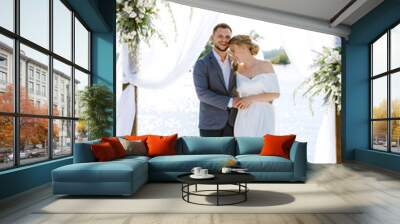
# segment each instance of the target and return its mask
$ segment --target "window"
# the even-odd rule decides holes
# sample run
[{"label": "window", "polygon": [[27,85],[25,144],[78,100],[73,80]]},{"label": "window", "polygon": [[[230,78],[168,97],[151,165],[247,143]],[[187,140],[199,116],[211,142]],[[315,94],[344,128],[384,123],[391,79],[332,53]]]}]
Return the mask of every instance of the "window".
[{"label": "window", "polygon": [[79,20],[76,17],[75,20],[75,60],[77,64],[86,69],[90,68],[89,67],[89,33]]},{"label": "window", "polygon": [[40,70],[36,69],[36,80],[39,81],[40,81]]},{"label": "window", "polygon": [[6,85],[7,81],[7,74],[3,71],[0,70],[0,84],[2,85]]},{"label": "window", "polygon": [[32,80],[34,79],[34,70],[32,66],[29,66],[29,72],[28,70],[29,79]]},{"label": "window", "polygon": [[34,83],[31,81],[29,81],[28,84],[28,90],[29,94],[34,94]]},{"label": "window", "polygon": [[[72,155],[74,143],[77,135],[82,139],[87,139],[86,125],[75,126],[79,123],[79,113],[74,114],[76,102],[80,98],[76,95],[81,90],[75,90],[75,87],[82,88],[89,85],[90,75],[90,32],[82,21],[76,16],[67,1],[57,0],[0,0],[0,63],[0,170],[9,169],[25,165]],[[14,77],[17,77],[19,87],[15,88]],[[19,3],[19,7],[14,7],[14,2]],[[14,111],[14,107],[19,108],[18,112]],[[14,9],[20,11],[14,14]],[[20,93],[15,94],[15,89]],[[20,22],[14,25],[14,21]],[[20,58],[16,62],[14,58]],[[14,129],[18,130],[14,134]],[[79,135],[75,132],[79,130]],[[6,85],[3,89],[2,84]]]},{"label": "window", "polygon": [[40,84],[36,84],[36,95],[40,95]]},{"label": "window", "polygon": [[[13,80],[14,80],[13,76],[14,76],[13,70],[11,64],[13,56],[14,46],[13,40],[5,36],[0,33],[0,91],[0,112],[14,112],[14,85]],[[1,14],[3,9],[0,9],[0,21],[2,17],[3,18]],[[1,165],[1,159],[0,162]],[[1,149],[1,144],[0,147]]]},{"label": "window", "polygon": [[13,4],[14,0],[1,0],[0,3],[0,26],[11,31],[15,30],[14,29],[13,19],[14,15],[14,8]]},{"label": "window", "polygon": [[53,0],[53,21],[54,25],[53,29],[54,43],[54,52],[67,59],[71,60],[71,53],[72,41],[71,43],[72,35],[72,25],[71,21],[72,17],[72,12],[59,0]]},{"label": "window", "polygon": [[6,91],[7,79],[7,67],[8,69],[7,62],[7,56],[3,54],[0,54],[0,91],[4,92]]},{"label": "window", "polygon": [[46,97],[46,86],[42,86],[42,96]]},{"label": "window", "polygon": [[371,145],[371,149],[395,153],[400,153],[400,89],[397,87],[400,86],[400,25],[397,25],[382,35],[370,45],[371,59]]},{"label": "window", "polygon": [[20,0],[20,32],[22,36],[39,45],[47,49],[49,48],[49,13],[44,13],[49,11],[49,0],[34,0],[36,1],[28,0]]},{"label": "window", "polygon": [[[59,104],[58,98],[60,93],[60,99],[63,104],[64,102],[64,95],[71,95],[73,90],[69,89],[65,89],[64,87],[65,83],[70,83],[71,86],[72,82],[72,70],[71,66],[69,66],[55,59],[53,61],[54,66],[53,73],[54,82],[53,85],[54,94],[53,97],[53,103]],[[61,116],[65,116],[72,117],[72,108],[66,108],[68,109],[65,111],[65,115],[63,112]],[[61,113],[60,112],[58,108],[56,110],[52,110],[54,115]],[[71,97],[71,102],[68,103],[72,105],[72,99]]]}]

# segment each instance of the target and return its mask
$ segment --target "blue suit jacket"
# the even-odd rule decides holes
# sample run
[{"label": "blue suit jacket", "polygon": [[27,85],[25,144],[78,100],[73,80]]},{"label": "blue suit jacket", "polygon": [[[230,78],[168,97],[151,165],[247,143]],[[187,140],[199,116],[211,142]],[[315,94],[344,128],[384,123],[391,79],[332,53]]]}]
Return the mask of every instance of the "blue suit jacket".
[{"label": "blue suit jacket", "polygon": [[234,125],[234,121],[236,116],[237,110],[228,108],[229,99],[234,96],[234,90],[236,86],[236,79],[233,70],[231,71],[228,89],[226,88],[222,71],[212,51],[197,61],[193,71],[193,75],[194,83],[197,95],[200,101],[199,126],[200,129],[204,129],[215,130],[224,128],[227,122],[232,126]]}]

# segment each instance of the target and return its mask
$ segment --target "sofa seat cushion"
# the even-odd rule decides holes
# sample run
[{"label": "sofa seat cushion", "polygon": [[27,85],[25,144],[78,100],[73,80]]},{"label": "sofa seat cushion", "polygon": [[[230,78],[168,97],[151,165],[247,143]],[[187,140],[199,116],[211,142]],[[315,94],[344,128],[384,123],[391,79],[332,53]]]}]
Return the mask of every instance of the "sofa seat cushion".
[{"label": "sofa seat cushion", "polygon": [[149,160],[149,170],[153,172],[155,171],[172,172],[190,172],[193,167],[200,167],[208,169],[213,172],[219,171],[227,162],[227,161],[231,159],[236,159],[232,155],[212,154],[205,154],[203,155],[183,155],[165,156],[161,156],[155,157]]},{"label": "sofa seat cushion", "polygon": [[[80,163],[72,164],[57,168],[52,172],[53,176],[53,181],[64,182],[131,182],[133,177],[138,175],[142,176],[141,172],[147,172],[147,164],[145,161],[138,159],[123,159],[119,160],[104,162],[100,162]],[[147,176],[147,173],[142,174]]]},{"label": "sofa seat cushion", "polygon": [[274,156],[264,156],[249,154],[251,155],[240,155],[236,156],[237,161],[238,160],[240,167],[245,168],[247,168],[249,172],[292,172],[293,170],[293,165],[292,161],[289,160],[282,157]]}]

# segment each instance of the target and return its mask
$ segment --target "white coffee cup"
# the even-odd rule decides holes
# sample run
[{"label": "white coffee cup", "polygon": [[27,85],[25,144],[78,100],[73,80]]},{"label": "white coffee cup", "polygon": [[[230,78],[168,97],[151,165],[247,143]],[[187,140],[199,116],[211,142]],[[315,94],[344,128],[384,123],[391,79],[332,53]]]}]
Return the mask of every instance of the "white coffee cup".
[{"label": "white coffee cup", "polygon": [[200,176],[207,176],[208,174],[208,169],[201,169],[200,172]]},{"label": "white coffee cup", "polygon": [[222,168],[221,172],[224,173],[229,173],[233,170],[231,168],[227,167],[222,167]]},{"label": "white coffee cup", "polygon": [[191,172],[195,175],[199,176],[200,175],[201,175],[200,171],[202,170],[202,167],[196,167],[192,168]]}]

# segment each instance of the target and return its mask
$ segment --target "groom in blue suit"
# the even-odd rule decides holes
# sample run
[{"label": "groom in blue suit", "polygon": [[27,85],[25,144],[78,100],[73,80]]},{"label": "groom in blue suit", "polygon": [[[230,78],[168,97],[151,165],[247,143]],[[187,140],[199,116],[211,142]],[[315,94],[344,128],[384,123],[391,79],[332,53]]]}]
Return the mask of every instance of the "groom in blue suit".
[{"label": "groom in blue suit", "polygon": [[222,23],[215,26],[211,37],[213,45],[211,52],[197,61],[193,71],[193,75],[194,83],[197,95],[200,101],[199,126],[200,132],[200,136],[209,137],[233,136],[233,130],[237,109],[233,107],[238,99],[234,95],[234,91],[236,84],[236,80],[231,65],[231,61],[228,56],[227,52],[232,34],[232,30],[229,25]]}]

